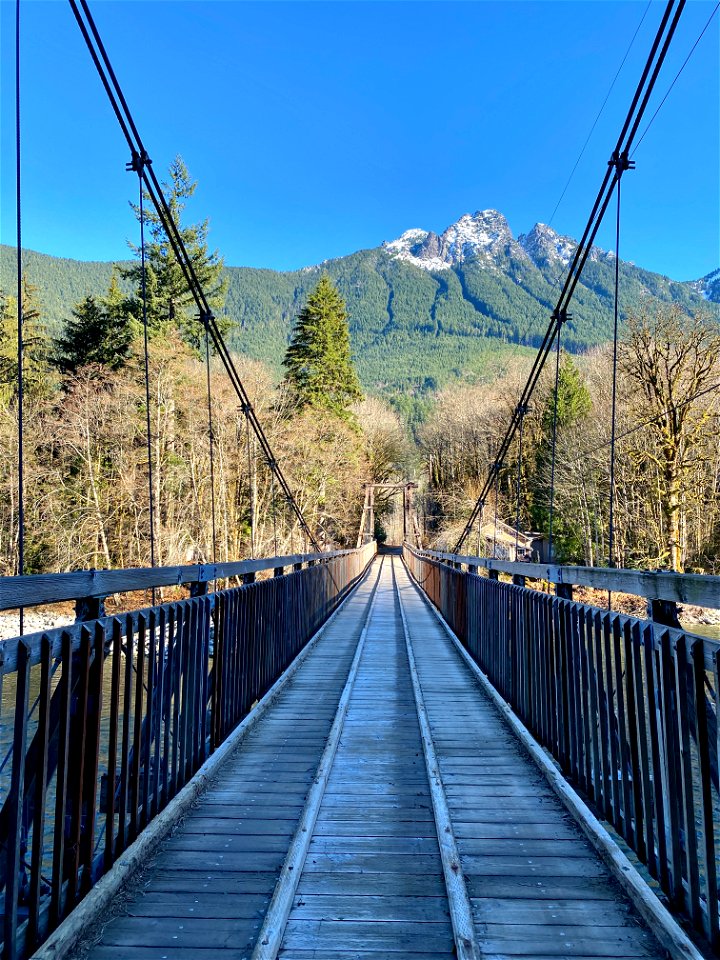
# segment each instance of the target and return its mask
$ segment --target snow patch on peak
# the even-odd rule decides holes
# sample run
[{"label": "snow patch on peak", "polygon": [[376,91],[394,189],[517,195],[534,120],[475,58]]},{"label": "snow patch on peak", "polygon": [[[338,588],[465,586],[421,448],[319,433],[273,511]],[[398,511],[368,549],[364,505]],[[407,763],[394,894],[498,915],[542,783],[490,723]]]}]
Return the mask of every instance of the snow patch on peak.
[{"label": "snow patch on peak", "polygon": [[420,243],[428,236],[428,231],[418,228],[412,228],[405,231],[400,237],[393,241],[387,241],[383,243],[383,247],[388,250],[394,252],[408,252],[415,244]]},{"label": "snow patch on peak", "polygon": [[518,241],[527,254],[536,264],[551,261],[560,261],[565,267],[569,264],[577,247],[576,242],[570,238],[559,234],[548,225],[537,222],[529,233],[519,236]]},{"label": "snow patch on peak", "polygon": [[515,242],[505,217],[496,210],[486,210],[465,214],[452,224],[440,235],[417,229],[406,231],[399,239],[382,244],[393,256],[427,270],[447,270],[468,260],[485,260],[492,269],[500,255],[506,252],[508,245]]}]

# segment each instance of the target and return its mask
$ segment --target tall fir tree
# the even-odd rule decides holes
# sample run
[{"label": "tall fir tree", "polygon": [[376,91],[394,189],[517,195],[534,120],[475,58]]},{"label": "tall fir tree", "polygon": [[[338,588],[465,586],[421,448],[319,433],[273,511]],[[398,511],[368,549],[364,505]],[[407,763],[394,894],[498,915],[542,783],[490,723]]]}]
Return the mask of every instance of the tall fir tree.
[{"label": "tall fir tree", "polygon": [[[50,388],[49,375],[50,342],[41,315],[36,288],[24,277],[22,291],[23,313],[23,382],[25,394],[30,397],[44,395]],[[18,391],[18,369],[17,365],[18,329],[17,297],[0,295],[0,392],[6,401],[13,401]]]},{"label": "tall fir tree", "polygon": [[362,398],[360,384],[352,362],[347,312],[345,302],[327,274],[323,274],[299,315],[283,363],[287,371],[286,381],[291,389],[299,406],[312,406],[329,409],[343,418],[348,418],[350,404]]},{"label": "tall fir tree", "polygon": [[72,373],[84,366],[95,364],[113,370],[121,369],[130,358],[133,339],[136,326],[133,316],[137,309],[135,301],[122,293],[115,275],[113,275],[106,296],[100,300],[90,295],[77,304],[65,326],[64,332],[57,342],[54,361],[63,373]]},{"label": "tall fir tree", "polygon": [[[551,486],[550,488],[553,427],[555,423],[558,438],[565,430],[583,422],[591,414],[592,400],[579,368],[568,355],[562,355],[558,374],[557,417],[555,413],[554,388],[549,389],[544,399],[541,420],[541,433],[535,452],[535,465],[530,500],[530,519],[536,529],[549,532]],[[553,516],[553,551],[558,561],[567,562],[582,554],[582,533],[576,518],[566,516],[555,509]]]},{"label": "tall fir tree", "polygon": [[[204,342],[204,329],[197,319],[197,309],[181,268],[159,218],[147,194],[144,202],[147,317],[151,334],[161,333],[169,326],[176,326],[184,340],[197,350],[202,349]],[[208,251],[208,219],[196,224],[183,225],[182,218],[186,204],[195,192],[198,183],[192,180],[182,159],[178,155],[169,167],[170,180],[161,184],[170,210],[208,302],[216,317],[217,324],[224,336],[232,325],[231,320],[222,314],[228,283],[223,274],[224,262],[217,251]],[[142,265],[138,262],[122,270],[122,275],[132,280],[135,286],[139,303],[142,280]],[[133,205],[138,220],[140,216],[139,205]],[[139,261],[140,249],[131,244]],[[142,320],[140,304],[137,319]]]}]

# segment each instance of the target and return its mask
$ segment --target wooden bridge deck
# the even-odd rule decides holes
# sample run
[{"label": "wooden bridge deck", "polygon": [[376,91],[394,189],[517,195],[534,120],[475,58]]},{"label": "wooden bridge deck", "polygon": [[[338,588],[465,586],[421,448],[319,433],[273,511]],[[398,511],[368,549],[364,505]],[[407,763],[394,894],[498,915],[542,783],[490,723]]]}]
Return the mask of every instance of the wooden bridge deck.
[{"label": "wooden bridge deck", "polygon": [[[278,956],[291,960],[394,960],[451,957],[662,957],[664,953],[491,704],[396,557],[379,558],[263,718],[226,763],[216,781],[160,849],[143,874],[89,934],[79,954],[97,960],[247,960]],[[423,749],[421,721],[433,740]],[[453,848],[459,855],[461,870],[452,863]],[[415,666],[415,689],[406,642]],[[443,828],[443,809],[452,829]]]}]

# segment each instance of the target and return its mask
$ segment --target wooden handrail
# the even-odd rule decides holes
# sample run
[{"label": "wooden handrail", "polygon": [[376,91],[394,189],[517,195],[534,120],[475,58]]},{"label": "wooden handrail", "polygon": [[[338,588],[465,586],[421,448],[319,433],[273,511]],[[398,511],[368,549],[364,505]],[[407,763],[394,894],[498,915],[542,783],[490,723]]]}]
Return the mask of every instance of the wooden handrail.
[{"label": "wooden handrail", "polygon": [[273,557],[213,564],[145,568],[86,570],[63,573],[41,574],[0,578],[0,611],[37,606],[50,603],[89,598],[106,597],[115,594],[146,590],[156,587],[175,586],[194,583],[207,583],[215,580],[246,576],[255,573],[317,562],[323,562],[355,551],[355,549]]},{"label": "wooden handrail", "polygon": [[720,609],[720,576],[676,573],[669,571],[645,571],[597,567],[568,566],[530,562],[514,562],[427,550],[419,551],[407,543],[406,548],[418,555],[444,562],[539,580],[545,580],[553,584],[573,586],[584,586],[639,596],[651,600],[663,600],[716,609]]}]

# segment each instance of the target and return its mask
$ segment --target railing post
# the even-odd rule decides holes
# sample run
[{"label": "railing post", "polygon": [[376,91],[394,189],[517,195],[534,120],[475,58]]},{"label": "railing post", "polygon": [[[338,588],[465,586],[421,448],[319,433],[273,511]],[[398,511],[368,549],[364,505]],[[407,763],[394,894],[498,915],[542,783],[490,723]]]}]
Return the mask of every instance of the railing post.
[{"label": "railing post", "polygon": [[520,574],[512,574],[512,583],[517,586],[525,587],[526,583],[526,577]]},{"label": "railing post", "polygon": [[298,562],[293,564],[292,568],[294,572],[297,572],[302,570],[302,562]]},{"label": "railing post", "polygon": [[488,570],[488,575],[489,579],[496,581],[500,580],[499,579],[499,573],[498,571],[491,568],[491,569]]},{"label": "railing post", "polygon": [[573,584],[556,583],[555,588],[556,596],[562,599],[573,600]]},{"label": "railing post", "polygon": [[256,573],[253,571],[243,574],[242,579],[243,584],[251,584],[256,582]]},{"label": "railing post", "polygon": [[478,566],[475,564],[469,564],[468,567],[468,573],[470,574],[477,575],[478,571]]},{"label": "railing post", "polygon": [[198,597],[207,595],[208,591],[208,581],[197,581],[189,584],[190,598]]},{"label": "railing post", "polygon": [[282,577],[284,574],[284,569],[283,565],[278,567],[273,568],[273,577],[277,578],[278,577]]},{"label": "railing post", "polygon": [[671,600],[653,599],[649,599],[647,605],[647,611],[649,618],[659,625],[672,627],[681,630],[681,626],[678,615],[677,603]]},{"label": "railing post", "polygon": [[105,606],[105,597],[84,597],[76,599],[75,606],[75,614],[76,622],[85,622],[102,618],[106,615]]}]

